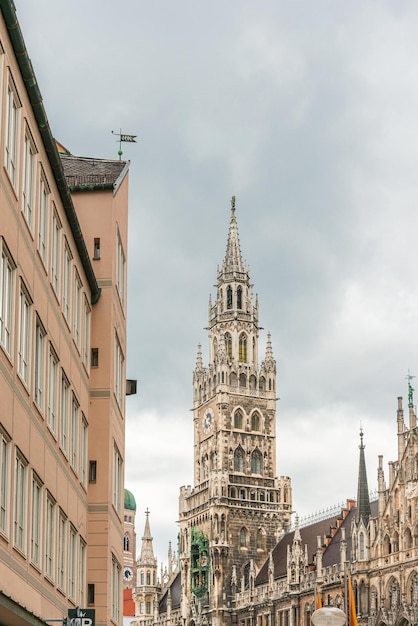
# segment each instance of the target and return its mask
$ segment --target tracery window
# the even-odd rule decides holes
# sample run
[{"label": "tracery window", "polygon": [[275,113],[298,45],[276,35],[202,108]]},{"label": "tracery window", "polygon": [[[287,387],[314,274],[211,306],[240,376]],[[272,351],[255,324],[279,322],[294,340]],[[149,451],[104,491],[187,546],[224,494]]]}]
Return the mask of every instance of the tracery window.
[{"label": "tracery window", "polygon": [[239,361],[245,363],[247,362],[247,341],[246,334],[242,333],[239,338]]},{"label": "tracery window", "polygon": [[245,528],[243,527],[240,532],[240,547],[245,547],[247,542],[247,532]]},{"label": "tracery window", "polygon": [[224,338],[225,340],[225,347],[226,353],[230,361],[232,360],[232,338],[230,334],[231,333],[226,333]]},{"label": "tracery window", "polygon": [[235,451],[234,456],[234,471],[243,472],[244,466],[244,453],[242,448],[238,447]]},{"label": "tracery window", "polygon": [[252,414],[251,421],[251,427],[253,431],[259,431],[260,429],[260,415],[256,412]]},{"label": "tracery window", "polygon": [[261,474],[261,455],[260,453],[257,449],[253,451],[251,459],[251,472],[254,474]]},{"label": "tracery window", "polygon": [[238,287],[237,292],[237,309],[242,309],[242,288],[240,287]]},{"label": "tracery window", "polygon": [[233,303],[232,287],[231,289],[230,285],[227,290],[227,309],[232,309]]},{"label": "tracery window", "polygon": [[241,411],[240,412],[239,410],[235,412],[234,417],[234,428],[241,429],[242,429],[243,425],[243,417]]}]

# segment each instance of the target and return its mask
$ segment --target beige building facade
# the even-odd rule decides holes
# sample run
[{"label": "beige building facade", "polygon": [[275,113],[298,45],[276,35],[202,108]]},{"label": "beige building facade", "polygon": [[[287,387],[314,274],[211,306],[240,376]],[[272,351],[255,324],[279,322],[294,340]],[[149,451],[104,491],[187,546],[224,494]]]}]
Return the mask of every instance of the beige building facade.
[{"label": "beige building facade", "polygon": [[75,157],[54,141],[12,0],[0,0],[0,400],[0,624],[41,624],[66,618],[69,610],[78,607],[95,611],[95,624],[122,624],[126,353],[126,294],[128,194],[128,162]]}]

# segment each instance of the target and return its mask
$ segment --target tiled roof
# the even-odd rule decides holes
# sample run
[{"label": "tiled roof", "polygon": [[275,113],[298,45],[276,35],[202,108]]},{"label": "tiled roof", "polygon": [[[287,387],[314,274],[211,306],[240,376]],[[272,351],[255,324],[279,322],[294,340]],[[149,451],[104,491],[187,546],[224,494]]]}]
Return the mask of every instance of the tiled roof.
[{"label": "tiled roof", "polygon": [[64,170],[66,181],[70,188],[78,187],[101,188],[104,186],[113,186],[116,182],[127,164],[127,161],[117,160],[111,160],[83,157],[79,157],[69,154],[61,153],[60,155]]},{"label": "tiled roof", "polygon": [[132,589],[128,588],[123,590],[123,600],[124,604],[123,613],[124,616],[135,616],[135,604],[132,598]]},{"label": "tiled roof", "polygon": [[[169,588],[170,590],[172,606],[172,609],[179,609],[181,601],[181,574],[179,571],[178,573],[172,582]],[[160,613],[166,613],[167,609],[168,589],[164,594],[159,604],[159,609]]]}]

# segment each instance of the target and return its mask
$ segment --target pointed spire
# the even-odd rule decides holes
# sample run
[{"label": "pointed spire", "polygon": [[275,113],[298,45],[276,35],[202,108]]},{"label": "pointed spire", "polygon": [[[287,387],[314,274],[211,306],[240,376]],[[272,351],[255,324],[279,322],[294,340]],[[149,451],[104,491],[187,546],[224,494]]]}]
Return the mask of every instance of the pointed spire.
[{"label": "pointed spire", "polygon": [[265,358],[266,362],[269,361],[274,361],[272,346],[271,339],[271,334],[272,333],[268,332],[267,337],[266,354]]},{"label": "pointed spire", "polygon": [[245,272],[244,264],[242,260],[239,239],[237,223],[235,213],[235,196],[233,196],[231,202],[231,211],[230,224],[225,258],[223,264],[223,271],[228,272]]},{"label": "pointed spire", "polygon": [[147,510],[145,511],[146,517],[144,532],[142,539],[142,543],[140,555],[139,560],[139,564],[147,564],[154,565],[155,559],[153,549],[153,538],[151,535],[149,520],[149,516],[150,512],[147,507]]},{"label": "pointed spire", "polygon": [[196,370],[202,370],[203,368],[202,349],[202,347],[200,343],[198,345],[197,351],[196,366]]},{"label": "pointed spire", "polygon": [[370,508],[370,504],[368,486],[366,467],[364,451],[363,436],[363,432],[361,427],[360,432],[360,445],[359,447],[360,451],[357,498],[357,509],[356,520],[358,524],[362,520],[366,528],[367,527],[371,513]]}]

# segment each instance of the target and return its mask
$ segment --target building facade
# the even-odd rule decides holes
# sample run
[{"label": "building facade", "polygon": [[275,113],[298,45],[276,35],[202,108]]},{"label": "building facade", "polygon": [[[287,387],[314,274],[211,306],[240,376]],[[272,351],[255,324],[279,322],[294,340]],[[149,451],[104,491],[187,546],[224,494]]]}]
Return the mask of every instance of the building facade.
[{"label": "building facade", "polygon": [[0,411],[0,624],[42,624],[67,617],[69,609],[80,607],[95,610],[96,624],[122,623],[122,594],[125,426],[126,286],[128,195],[128,162],[74,157],[54,140],[12,0],[0,0],[0,395],[2,407]]},{"label": "building facade", "polygon": [[[193,377],[194,487],[181,487],[179,503],[179,536],[176,559],[169,553],[170,568],[151,586],[139,578],[132,594],[143,602],[136,605],[135,618],[129,622],[136,626],[195,626],[199,625],[276,626],[310,626],[312,614],[319,605],[332,605],[345,611],[351,625],[372,626],[403,626],[418,624],[418,433],[412,386],[408,391],[408,415],[405,421],[401,397],[398,402],[394,432],[398,442],[398,459],[389,463],[389,473],[386,481],[382,456],[378,460],[377,497],[370,499],[366,466],[364,436],[360,431],[359,457],[357,498],[306,523],[295,517],[291,528],[292,496],[290,480],[286,477],[275,478],[276,428],[275,424],[276,368],[269,335],[264,360],[258,367],[258,303],[253,301],[249,275],[242,261],[233,199],[225,259],[218,273],[216,302],[209,302],[209,366],[204,368],[200,345]],[[147,554],[153,554],[148,516],[146,522]]]}]

